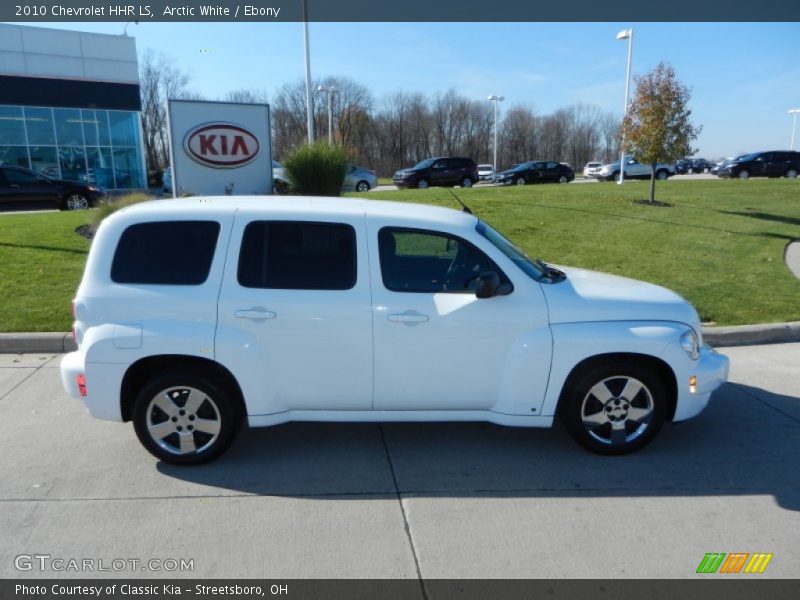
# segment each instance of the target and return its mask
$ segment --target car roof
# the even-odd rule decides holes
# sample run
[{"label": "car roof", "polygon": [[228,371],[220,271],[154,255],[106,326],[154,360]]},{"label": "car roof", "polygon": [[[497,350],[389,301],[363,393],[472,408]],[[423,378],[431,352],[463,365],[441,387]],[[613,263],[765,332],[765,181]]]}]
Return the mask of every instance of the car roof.
[{"label": "car roof", "polygon": [[261,214],[294,212],[299,216],[325,216],[329,217],[363,215],[382,217],[413,218],[438,223],[471,227],[478,221],[474,216],[459,210],[435,206],[412,203],[350,198],[294,196],[198,196],[188,198],[155,200],[139,203],[118,211],[115,215],[124,215],[134,220],[140,220],[149,216],[162,216],[166,213],[178,215],[182,214],[196,216],[199,211],[209,214],[221,215],[235,213]]}]

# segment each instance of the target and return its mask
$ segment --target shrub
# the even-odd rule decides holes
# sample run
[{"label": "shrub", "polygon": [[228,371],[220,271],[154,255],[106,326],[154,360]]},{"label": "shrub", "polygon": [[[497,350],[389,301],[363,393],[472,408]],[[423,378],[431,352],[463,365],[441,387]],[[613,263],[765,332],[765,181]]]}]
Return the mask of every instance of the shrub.
[{"label": "shrub", "polygon": [[292,152],[284,162],[284,167],[292,185],[293,193],[301,195],[324,196],[340,196],[347,165],[347,154],[341,147],[330,145],[326,142],[318,142],[311,145],[304,145]]},{"label": "shrub", "polygon": [[107,198],[104,202],[100,204],[98,208],[91,213],[91,223],[95,228],[106,218],[118,210],[135,204],[153,199],[151,196],[141,192],[136,192],[113,198]]}]

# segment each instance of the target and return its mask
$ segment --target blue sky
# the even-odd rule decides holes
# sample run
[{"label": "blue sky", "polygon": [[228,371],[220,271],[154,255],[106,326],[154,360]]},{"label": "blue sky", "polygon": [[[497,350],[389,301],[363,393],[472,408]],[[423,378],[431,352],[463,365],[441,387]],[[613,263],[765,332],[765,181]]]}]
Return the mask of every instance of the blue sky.
[{"label": "blue sky", "polygon": [[[454,88],[463,94],[480,100],[493,93],[506,96],[505,108],[514,103],[529,105],[544,114],[571,103],[586,102],[622,115],[627,42],[615,41],[615,34],[626,27],[634,27],[633,73],[647,71],[663,59],[674,64],[679,77],[693,88],[692,110],[703,130],[697,142],[699,156],[714,158],[753,150],[789,148],[792,121],[786,110],[800,105],[800,23],[764,24],[730,23],[310,23],[312,76],[347,75],[371,89],[379,101],[382,94],[400,90],[434,92]],[[192,76],[192,86],[208,98],[220,98],[226,91],[244,87],[260,87],[272,94],[279,85],[304,78],[303,28],[301,23],[148,23],[128,26],[128,33],[136,37],[139,53],[148,48],[170,55]],[[118,34],[123,31],[124,23],[39,23],[35,25]]]}]

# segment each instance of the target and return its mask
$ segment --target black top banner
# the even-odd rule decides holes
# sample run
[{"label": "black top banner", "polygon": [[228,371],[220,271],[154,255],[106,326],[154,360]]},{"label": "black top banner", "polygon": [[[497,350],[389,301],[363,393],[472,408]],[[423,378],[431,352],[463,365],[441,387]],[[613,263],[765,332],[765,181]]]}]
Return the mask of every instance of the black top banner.
[{"label": "black top banner", "polygon": [[666,1],[614,0],[605,3],[594,0],[572,0],[568,3],[538,0],[405,0],[398,2],[375,0],[241,0],[180,1],[150,0],[146,2],[97,0],[3,0],[0,4],[0,21],[15,22],[84,22],[99,21],[122,22],[134,21],[191,22],[297,22],[306,20],[312,22],[567,22],[642,22],[647,21],[670,22],[761,22],[800,21],[796,0],[709,0],[689,5]]}]

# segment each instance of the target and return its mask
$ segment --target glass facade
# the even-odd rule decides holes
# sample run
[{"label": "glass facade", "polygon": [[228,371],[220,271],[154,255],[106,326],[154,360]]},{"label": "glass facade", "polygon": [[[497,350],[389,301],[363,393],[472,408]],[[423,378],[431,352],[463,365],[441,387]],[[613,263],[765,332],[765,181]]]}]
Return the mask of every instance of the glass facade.
[{"label": "glass facade", "polygon": [[0,105],[0,164],[9,164],[32,169],[52,178],[90,183],[106,189],[121,189],[142,188],[146,186],[142,162],[142,146],[139,124],[139,113],[130,111],[10,106]]}]

